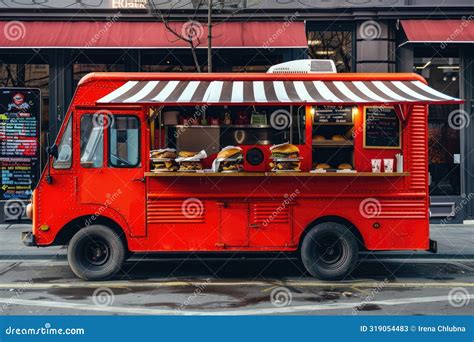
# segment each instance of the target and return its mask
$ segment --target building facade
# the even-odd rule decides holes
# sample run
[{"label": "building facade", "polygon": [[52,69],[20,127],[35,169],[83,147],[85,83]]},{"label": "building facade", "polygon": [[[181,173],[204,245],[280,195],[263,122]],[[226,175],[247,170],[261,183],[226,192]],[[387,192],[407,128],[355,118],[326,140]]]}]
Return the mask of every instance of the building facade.
[{"label": "building facade", "polygon": [[[273,64],[300,58],[332,58],[339,72],[417,72],[427,79],[430,86],[449,95],[466,99],[463,106],[434,106],[430,109],[429,126],[429,144],[431,209],[433,222],[457,223],[474,219],[474,154],[474,125],[471,121],[474,104],[474,2],[467,0],[444,1],[436,0],[403,0],[289,1],[215,0],[212,12],[212,72],[264,72]],[[42,141],[45,145],[47,131],[52,138],[56,135],[78,81],[87,73],[95,71],[131,71],[188,72],[207,71],[208,10],[204,1],[92,0],[21,1],[12,0],[0,2],[0,76],[0,86],[17,86],[38,87],[42,90],[43,104],[41,126],[43,134]]]}]

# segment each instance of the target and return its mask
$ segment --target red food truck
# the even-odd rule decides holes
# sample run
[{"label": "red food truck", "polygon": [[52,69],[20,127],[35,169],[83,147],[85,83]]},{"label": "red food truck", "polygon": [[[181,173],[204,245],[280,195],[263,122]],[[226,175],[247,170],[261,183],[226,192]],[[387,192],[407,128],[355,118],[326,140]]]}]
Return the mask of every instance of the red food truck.
[{"label": "red food truck", "polygon": [[75,274],[88,281],[114,277],[130,253],[161,252],[297,252],[310,275],[323,279],[342,279],[352,272],[360,250],[436,250],[436,243],[429,239],[429,217],[427,125],[428,105],[463,102],[430,88],[420,75],[407,73],[359,73],[337,74],[330,61],[299,60],[272,67],[268,73],[237,74],[233,73],[91,73],[81,80],[54,145],[48,148],[50,157],[27,210],[33,222],[32,232],[23,233],[23,243],[32,246],[68,245],[68,261]]}]

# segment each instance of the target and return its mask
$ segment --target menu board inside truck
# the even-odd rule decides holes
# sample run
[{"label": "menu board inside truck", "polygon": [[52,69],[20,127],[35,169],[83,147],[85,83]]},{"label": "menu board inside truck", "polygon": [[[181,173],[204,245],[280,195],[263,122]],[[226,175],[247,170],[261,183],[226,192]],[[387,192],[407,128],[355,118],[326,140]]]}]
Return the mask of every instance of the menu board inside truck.
[{"label": "menu board inside truck", "polygon": [[40,126],[39,125],[41,106],[41,97],[39,89],[21,88],[0,88],[0,165],[1,169],[0,200],[6,201],[13,200],[29,200],[32,192],[38,180],[40,168],[39,147]]},{"label": "menu board inside truck", "polygon": [[393,107],[387,107],[376,106],[372,107],[364,107],[364,148],[372,148],[395,149],[401,148],[401,126],[400,121]]}]

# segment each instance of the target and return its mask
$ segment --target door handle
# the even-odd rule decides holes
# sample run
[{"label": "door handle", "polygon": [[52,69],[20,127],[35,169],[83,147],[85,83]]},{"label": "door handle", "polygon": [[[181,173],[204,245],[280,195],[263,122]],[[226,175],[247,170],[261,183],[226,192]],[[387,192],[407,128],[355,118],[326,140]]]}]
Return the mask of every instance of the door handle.
[{"label": "door handle", "polygon": [[249,227],[252,228],[256,228],[260,227],[260,225],[256,223],[249,224]]},{"label": "door handle", "polygon": [[133,181],[145,182],[145,178],[143,177],[141,178],[136,178],[130,180]]}]

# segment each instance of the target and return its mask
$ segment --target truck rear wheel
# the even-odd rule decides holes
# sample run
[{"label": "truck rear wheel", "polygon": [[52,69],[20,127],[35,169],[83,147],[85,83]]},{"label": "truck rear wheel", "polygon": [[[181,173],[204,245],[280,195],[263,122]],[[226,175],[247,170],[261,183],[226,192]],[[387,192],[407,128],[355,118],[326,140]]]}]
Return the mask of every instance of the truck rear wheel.
[{"label": "truck rear wheel", "polygon": [[348,276],[353,269],[357,261],[358,255],[358,244],[356,239],[352,232],[343,225],[335,222],[325,222],[317,225],[308,232],[304,238],[301,249],[301,255],[302,261],[307,271],[314,277],[324,280],[333,280],[342,279]]},{"label": "truck rear wheel", "polygon": [[68,248],[68,262],[73,272],[82,279],[87,280],[102,280],[109,279],[115,275],[120,269],[125,259],[125,248],[123,243],[118,234],[108,227],[100,225],[92,225],[78,231],[71,239]]}]

